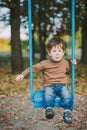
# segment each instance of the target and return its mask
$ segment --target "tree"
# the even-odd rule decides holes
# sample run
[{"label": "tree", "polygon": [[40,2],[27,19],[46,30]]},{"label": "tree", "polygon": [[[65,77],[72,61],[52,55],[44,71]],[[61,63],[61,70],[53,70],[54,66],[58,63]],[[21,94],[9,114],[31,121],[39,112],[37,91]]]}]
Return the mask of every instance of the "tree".
[{"label": "tree", "polygon": [[[0,4],[3,8],[4,7],[9,8],[10,12],[9,13],[10,15],[8,19],[11,26],[11,59],[12,69],[12,73],[17,73],[22,71],[23,69],[23,59],[21,50],[20,37],[20,0],[15,0],[17,1],[13,0],[12,1],[6,0],[2,0]],[[2,15],[2,20],[5,20],[3,19],[7,20],[6,16],[3,17]]]},{"label": "tree", "polygon": [[11,13],[10,11],[11,16],[10,17],[11,21],[10,19],[11,29],[11,49],[12,55],[11,53],[12,72],[15,73],[21,72],[23,69],[23,62],[22,51],[20,41],[20,1],[18,0],[17,1],[13,1],[13,3],[11,3],[10,9]]},{"label": "tree", "polygon": [[[87,1],[85,0],[76,0],[75,7],[75,24],[76,32],[80,29],[78,28],[82,28],[82,44],[81,51],[82,51],[81,55],[81,59],[82,63],[87,64],[87,23],[86,25],[87,21]],[[62,19],[63,17],[63,21],[62,23],[63,27],[61,26],[62,27],[59,31],[59,34],[61,29],[62,31],[60,32],[65,32],[69,34],[70,34],[71,26],[71,10],[72,12],[71,7],[71,1],[66,0],[68,1],[63,0],[63,14]]]},{"label": "tree", "polygon": [[77,27],[81,26],[82,28],[82,49],[81,47],[82,51],[81,59],[82,63],[87,64],[87,1],[85,0],[79,0],[81,1],[77,1],[76,6],[77,4],[77,8],[76,12],[77,10],[76,14],[77,13],[76,17],[77,21]]},{"label": "tree", "polygon": [[[41,60],[44,59],[45,59],[46,55],[45,43],[47,38],[52,34],[52,35],[56,34],[56,35],[60,36],[66,33],[67,34],[71,35],[71,1],[67,0],[60,0],[62,1],[57,0],[53,0],[49,1],[49,0],[44,1],[40,0],[32,0],[32,16],[33,20],[32,21],[33,29],[33,33],[38,32],[39,36],[39,44],[41,52]],[[10,0],[12,1],[6,0],[1,0],[0,5],[0,6],[9,8],[10,9],[11,31],[12,35],[11,39],[12,53],[12,71],[13,73],[20,72],[23,68],[23,62],[21,49],[20,40],[20,34],[19,36],[20,30],[20,22],[22,18],[22,23],[26,26],[28,25],[27,16],[28,11],[27,10],[27,0]],[[87,1],[85,0],[77,0],[76,3],[76,32],[80,26],[81,28],[82,26],[82,61],[83,63],[87,63],[86,39],[87,29],[86,31],[87,25],[86,26],[87,8]],[[34,40],[33,46],[35,46],[34,43],[35,45],[34,34],[33,36],[33,42]],[[7,15],[3,18],[5,19],[5,18]]]},{"label": "tree", "polygon": [[60,14],[58,7],[58,4],[59,2],[55,0],[56,1],[52,0],[49,2],[49,0],[48,0],[45,2],[46,1],[36,0],[37,1],[33,0],[32,5],[32,11],[33,9],[32,13],[33,23],[35,31],[38,32],[39,36],[39,45],[41,49],[40,50],[40,55],[41,53],[40,60],[42,60],[46,58],[46,52],[45,43],[50,34],[53,33],[54,35],[55,18],[56,16],[59,20],[60,18],[61,17],[56,15],[59,13]]},{"label": "tree", "polygon": [[82,54],[81,59],[82,63],[83,63],[87,64],[87,15],[84,19],[84,21],[82,27]]}]

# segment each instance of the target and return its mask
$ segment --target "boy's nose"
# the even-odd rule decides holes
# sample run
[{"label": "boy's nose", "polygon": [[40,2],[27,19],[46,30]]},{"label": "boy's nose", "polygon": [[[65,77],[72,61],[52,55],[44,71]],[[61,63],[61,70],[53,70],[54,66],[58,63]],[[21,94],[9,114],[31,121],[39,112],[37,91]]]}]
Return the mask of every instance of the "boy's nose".
[{"label": "boy's nose", "polygon": [[56,55],[59,55],[59,52],[56,52]]}]

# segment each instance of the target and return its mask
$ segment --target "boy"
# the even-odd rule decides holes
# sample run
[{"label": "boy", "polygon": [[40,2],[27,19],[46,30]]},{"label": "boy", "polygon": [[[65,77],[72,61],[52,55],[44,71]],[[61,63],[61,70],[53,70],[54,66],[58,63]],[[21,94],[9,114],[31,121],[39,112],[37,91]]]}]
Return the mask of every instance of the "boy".
[{"label": "boy", "polygon": [[[47,46],[48,54],[50,58],[48,60],[44,60],[39,63],[35,65],[33,65],[33,72],[38,72],[42,71],[43,73],[44,86],[43,91],[44,89],[44,94],[43,101],[44,107],[46,110],[45,112],[46,118],[51,119],[54,117],[54,113],[52,108],[54,107],[54,102],[56,95],[60,96],[61,100],[61,105],[64,109],[64,112],[63,117],[65,122],[68,123],[72,123],[72,114],[71,116],[72,104],[73,104],[72,101],[71,95],[68,89],[67,85],[68,81],[68,77],[67,74],[70,73],[71,69],[70,65],[69,64],[63,57],[65,52],[64,49],[64,41],[62,39],[55,37],[51,39],[50,39]],[[16,81],[24,80],[23,79],[24,77],[28,75],[30,71],[28,67],[26,70],[25,70],[20,74],[16,76]],[[71,63],[73,64],[77,64],[75,58]]]}]

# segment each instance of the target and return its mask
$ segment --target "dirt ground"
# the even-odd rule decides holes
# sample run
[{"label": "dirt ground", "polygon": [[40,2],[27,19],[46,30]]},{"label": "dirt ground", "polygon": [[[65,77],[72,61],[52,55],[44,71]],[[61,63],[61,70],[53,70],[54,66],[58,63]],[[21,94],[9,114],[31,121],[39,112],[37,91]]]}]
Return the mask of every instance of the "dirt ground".
[{"label": "dirt ground", "polygon": [[15,94],[15,95],[11,97],[7,97],[2,95],[1,97],[0,95],[0,130],[87,130],[87,96],[76,95],[75,98],[75,107],[73,111],[72,110],[73,118],[73,122],[72,124],[68,124],[64,123],[63,119],[62,118],[63,110],[62,108],[54,109],[55,114],[54,119],[50,120],[46,119],[44,115],[44,109],[38,108],[40,109],[37,109],[33,108],[33,104],[30,102],[29,98],[29,94]]}]

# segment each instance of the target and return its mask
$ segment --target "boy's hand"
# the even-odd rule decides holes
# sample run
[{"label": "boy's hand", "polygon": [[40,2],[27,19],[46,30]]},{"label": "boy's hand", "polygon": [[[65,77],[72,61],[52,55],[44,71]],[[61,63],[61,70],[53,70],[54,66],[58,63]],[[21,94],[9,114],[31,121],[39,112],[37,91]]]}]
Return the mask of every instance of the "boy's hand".
[{"label": "boy's hand", "polygon": [[75,59],[72,61],[71,59],[71,63],[75,65],[77,65],[77,60]]},{"label": "boy's hand", "polygon": [[15,80],[18,81],[22,81],[24,77],[24,75],[23,74],[19,74],[18,76],[17,74]]}]

